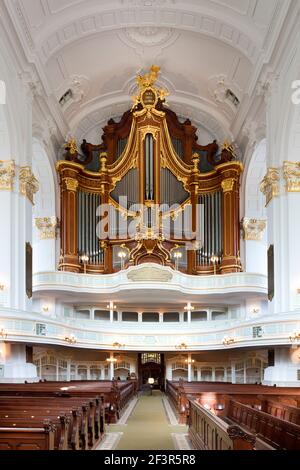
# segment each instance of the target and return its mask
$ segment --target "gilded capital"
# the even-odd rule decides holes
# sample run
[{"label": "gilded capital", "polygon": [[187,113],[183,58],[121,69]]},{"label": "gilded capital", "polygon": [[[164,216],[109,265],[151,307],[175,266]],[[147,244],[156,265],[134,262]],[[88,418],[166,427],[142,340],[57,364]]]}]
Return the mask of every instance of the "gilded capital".
[{"label": "gilded capital", "polygon": [[263,237],[264,232],[266,228],[267,224],[266,220],[260,220],[256,219],[244,218],[242,223],[244,234],[244,239],[247,241],[261,241]]},{"label": "gilded capital", "polygon": [[29,199],[29,201],[33,204],[33,200],[34,194],[38,193],[39,187],[39,183],[35,176],[34,175],[31,168],[27,166],[28,167],[21,167],[20,170],[19,178],[20,182],[20,193]]},{"label": "gilded capital", "polygon": [[289,192],[300,192],[300,162],[284,162],[283,171],[286,184],[286,191]]},{"label": "gilded capital", "polygon": [[65,184],[66,188],[68,191],[77,192],[78,186],[79,186],[79,182],[76,179],[68,177],[64,179]]},{"label": "gilded capital", "polygon": [[228,192],[232,192],[234,188],[235,180],[234,178],[230,178],[225,180],[224,180],[221,185],[224,193]]},{"label": "gilded capital", "polygon": [[269,168],[269,169],[265,177],[262,182],[260,187],[261,191],[266,197],[266,206],[270,203],[273,198],[279,196],[280,182],[280,170],[276,168]]},{"label": "gilded capital", "polygon": [[54,216],[55,217],[45,218],[36,218],[35,221],[36,228],[39,230],[39,235],[41,240],[43,240],[56,239],[58,224],[59,226],[58,218]]},{"label": "gilded capital", "polygon": [[0,159],[0,190],[13,191],[14,179],[16,173],[15,170],[15,162],[13,161],[1,161]]}]

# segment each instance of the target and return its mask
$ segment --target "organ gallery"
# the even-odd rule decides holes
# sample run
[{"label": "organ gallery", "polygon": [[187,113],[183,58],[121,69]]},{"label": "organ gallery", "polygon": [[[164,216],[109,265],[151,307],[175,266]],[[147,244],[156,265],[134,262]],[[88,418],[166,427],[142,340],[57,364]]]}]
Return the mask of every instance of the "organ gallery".
[{"label": "organ gallery", "polygon": [[40,463],[38,451],[45,451],[80,467],[79,451],[83,452],[86,468],[91,454],[95,456],[96,467],[107,464],[136,467],[143,463],[162,465],[197,465],[210,467],[220,457],[219,467],[237,451],[250,450],[250,457],[238,454],[243,465],[255,467],[255,460],[271,463],[271,456],[282,467],[288,464],[289,451],[300,450],[300,104],[300,0],[0,0],[0,463],[10,467],[15,452],[24,468],[23,451]]},{"label": "organ gallery", "polygon": [[64,271],[108,274],[120,270],[120,255],[127,267],[146,263],[156,263],[163,266],[178,266],[182,272],[199,275],[236,273],[242,270],[240,258],[240,224],[239,209],[240,177],[244,167],[236,158],[233,147],[227,142],[220,146],[215,141],[205,146],[198,145],[197,130],[188,119],[183,122],[166,106],[167,91],[156,86],[160,68],[153,65],[149,73],[137,77],[138,95],[133,97],[134,103],[131,111],[126,112],[118,123],[111,119],[104,129],[102,145],[94,145],[85,141],[79,147],[73,138],[66,146],[65,160],[57,162],[57,170],[60,176],[62,225],[60,269]]}]

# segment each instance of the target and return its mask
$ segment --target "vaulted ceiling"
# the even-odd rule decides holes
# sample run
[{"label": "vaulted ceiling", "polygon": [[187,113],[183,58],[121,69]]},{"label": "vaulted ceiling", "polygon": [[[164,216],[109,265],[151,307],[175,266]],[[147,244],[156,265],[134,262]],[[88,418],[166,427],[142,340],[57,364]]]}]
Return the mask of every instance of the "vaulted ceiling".
[{"label": "vaulted ceiling", "polygon": [[[254,88],[262,67],[272,52],[291,0],[3,0],[29,62],[34,63],[48,99],[52,104],[52,108],[65,126],[65,130],[81,138],[86,137],[95,143],[100,140],[102,126],[108,118],[121,116],[130,106],[130,97],[134,92],[136,74],[154,63],[161,66],[160,84],[170,90],[169,106],[183,117],[189,117],[202,128],[201,143],[205,144],[213,137],[220,139],[227,137],[236,138],[236,133],[246,114],[250,96]],[[239,99],[235,105],[228,95],[228,89]],[[60,100],[68,90],[72,91],[71,99]]]}]

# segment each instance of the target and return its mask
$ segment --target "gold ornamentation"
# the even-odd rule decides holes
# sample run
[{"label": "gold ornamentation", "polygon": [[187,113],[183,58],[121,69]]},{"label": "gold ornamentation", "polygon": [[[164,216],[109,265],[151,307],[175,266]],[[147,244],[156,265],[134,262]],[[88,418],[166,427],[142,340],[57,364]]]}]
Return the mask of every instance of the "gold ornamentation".
[{"label": "gold ornamentation", "polygon": [[161,268],[157,267],[147,266],[148,267],[137,268],[126,275],[128,279],[133,282],[146,282],[144,281],[153,282],[171,282],[173,278],[172,273],[169,272]]},{"label": "gold ornamentation", "polygon": [[279,190],[280,178],[279,169],[275,168],[269,168],[267,174],[263,180],[260,187],[261,191],[266,197],[266,206],[270,203],[273,198],[279,196]]},{"label": "gold ornamentation", "polygon": [[266,220],[262,220],[245,218],[243,220],[244,239],[247,241],[261,241],[263,237],[263,234],[266,228],[267,224]]},{"label": "gold ornamentation", "polygon": [[286,183],[286,191],[289,192],[300,192],[300,162],[284,162],[283,170],[284,176]]},{"label": "gold ornamentation", "polygon": [[71,155],[75,155],[78,154],[78,149],[77,142],[75,138],[71,138],[65,145],[65,148],[69,150],[69,152]]},{"label": "gold ornamentation", "polygon": [[108,171],[107,167],[107,163],[108,157],[106,152],[100,154],[100,161],[101,167],[100,172],[102,173],[106,173]]},{"label": "gold ornamentation", "polygon": [[226,139],[223,144],[222,147],[222,151],[226,151],[230,153],[231,155],[235,156],[235,152],[233,144],[231,143]]},{"label": "gold ornamentation", "polygon": [[79,183],[76,179],[68,177],[64,179],[64,180],[66,187],[67,190],[70,191],[76,192],[78,188],[79,184]]},{"label": "gold ornamentation", "polygon": [[38,192],[39,188],[39,183],[37,179],[35,177],[30,167],[26,166],[28,167],[21,167],[20,170],[19,178],[20,182],[20,190],[21,194],[28,198],[31,203],[33,204],[33,196]]},{"label": "gold ornamentation", "polygon": [[35,224],[37,228],[40,232],[40,240],[56,239],[58,224],[59,226],[58,218],[54,216],[55,217],[45,218],[39,218],[35,219]]},{"label": "gold ornamentation", "polygon": [[236,180],[234,178],[231,178],[224,180],[221,185],[224,193],[228,192],[232,192],[234,188],[234,185]]},{"label": "gold ornamentation", "polygon": [[199,154],[195,153],[192,158],[193,166],[194,164],[193,172],[194,174],[198,174],[199,172],[199,166],[200,158]]},{"label": "gold ornamentation", "polygon": [[0,190],[12,191],[13,189],[14,180],[15,174],[15,162],[13,161],[0,161]]},{"label": "gold ornamentation", "polygon": [[149,73],[147,73],[143,76],[141,75],[137,76],[136,81],[139,87],[139,94],[132,97],[133,103],[132,111],[134,110],[141,104],[143,108],[149,111],[155,108],[159,100],[165,102],[166,98],[169,94],[168,90],[162,89],[158,89],[155,85],[160,71],[160,67],[153,65],[151,68]]}]

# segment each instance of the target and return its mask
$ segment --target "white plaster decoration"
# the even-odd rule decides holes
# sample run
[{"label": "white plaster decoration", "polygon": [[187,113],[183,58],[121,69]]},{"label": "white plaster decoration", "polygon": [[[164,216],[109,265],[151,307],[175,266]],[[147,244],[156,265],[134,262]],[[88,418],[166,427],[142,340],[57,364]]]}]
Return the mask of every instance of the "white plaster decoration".
[{"label": "white plaster decoration", "polygon": [[131,272],[127,274],[128,279],[133,282],[143,282],[147,281],[154,282],[170,282],[173,278],[172,274],[170,272],[164,271],[158,268],[154,268],[153,266],[145,267]]},{"label": "white plaster decoration", "polygon": [[0,159],[0,190],[11,191],[13,190],[14,182],[14,180],[16,173],[15,161],[1,161]]},{"label": "white plaster decoration", "polygon": [[62,84],[60,86],[56,93],[58,100],[65,92],[70,89],[72,94],[71,99],[66,101],[62,106],[64,112],[71,104],[75,103],[79,103],[83,101],[84,97],[88,95],[90,88],[90,81],[88,77],[81,75],[72,75],[69,79]]},{"label": "white plaster decoration", "polygon": [[41,240],[56,239],[57,235],[57,231],[59,224],[58,218],[54,216],[55,217],[37,218],[35,220],[35,225],[39,231],[39,236]]},{"label": "white plaster decoration", "polygon": [[244,234],[244,239],[247,241],[261,241],[263,238],[264,232],[267,226],[267,221],[265,220],[260,220],[254,219],[244,218],[242,223]]},{"label": "white plaster decoration", "polygon": [[172,28],[159,27],[155,26],[145,26],[143,27],[134,27],[121,30],[118,34],[121,41],[134,50],[143,61],[150,61],[155,62],[161,54],[163,50],[172,45],[179,37],[180,33]]}]

